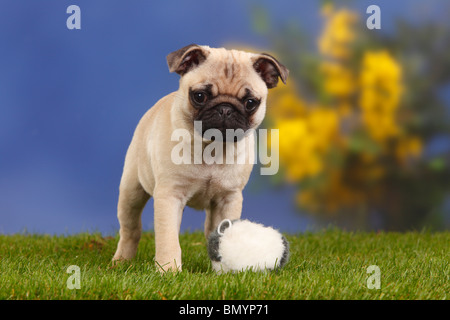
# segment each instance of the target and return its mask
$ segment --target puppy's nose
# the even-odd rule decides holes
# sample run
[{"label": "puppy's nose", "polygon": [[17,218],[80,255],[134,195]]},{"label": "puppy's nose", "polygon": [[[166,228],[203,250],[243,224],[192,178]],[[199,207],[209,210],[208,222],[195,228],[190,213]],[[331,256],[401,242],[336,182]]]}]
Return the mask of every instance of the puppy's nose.
[{"label": "puppy's nose", "polygon": [[229,104],[222,104],[218,106],[218,111],[220,115],[224,118],[228,118],[230,116],[233,111],[233,107]]}]

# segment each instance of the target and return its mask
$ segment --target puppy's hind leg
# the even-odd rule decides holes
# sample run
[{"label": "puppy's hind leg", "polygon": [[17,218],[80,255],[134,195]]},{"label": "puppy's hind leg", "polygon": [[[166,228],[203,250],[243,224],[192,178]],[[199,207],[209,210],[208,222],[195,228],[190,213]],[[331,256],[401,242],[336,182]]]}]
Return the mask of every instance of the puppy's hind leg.
[{"label": "puppy's hind leg", "polygon": [[143,188],[136,177],[131,180],[125,171],[120,185],[120,189],[118,205],[118,214],[117,214],[120,225],[120,238],[116,252],[112,260],[132,259],[136,254],[138,245],[141,235],[142,230],[141,215],[144,207],[150,197],[150,196]]}]

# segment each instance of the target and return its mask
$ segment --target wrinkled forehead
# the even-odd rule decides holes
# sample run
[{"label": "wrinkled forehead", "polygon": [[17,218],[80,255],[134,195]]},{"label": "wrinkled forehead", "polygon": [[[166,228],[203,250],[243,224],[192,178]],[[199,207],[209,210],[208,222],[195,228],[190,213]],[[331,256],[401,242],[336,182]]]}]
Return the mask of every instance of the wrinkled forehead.
[{"label": "wrinkled forehead", "polygon": [[234,50],[227,50],[223,48],[210,48],[211,52],[208,56],[205,62],[193,71],[192,75],[195,76],[195,80],[190,87],[195,90],[203,87],[208,86],[213,95],[229,95],[237,97],[242,97],[246,95],[250,92],[260,98],[267,94],[267,89],[265,84],[253,68],[253,60],[254,54],[242,51]]}]

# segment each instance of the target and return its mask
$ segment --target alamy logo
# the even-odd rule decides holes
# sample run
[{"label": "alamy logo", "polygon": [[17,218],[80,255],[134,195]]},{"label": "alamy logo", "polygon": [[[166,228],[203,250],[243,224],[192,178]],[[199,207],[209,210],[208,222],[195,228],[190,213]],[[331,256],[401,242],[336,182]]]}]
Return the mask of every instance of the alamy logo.
[{"label": "alamy logo", "polygon": [[[261,169],[261,175],[274,175],[278,172],[279,166],[279,152],[278,148],[279,136],[279,129],[270,129],[270,155],[268,152],[269,144],[268,129],[258,129],[258,135],[256,130],[252,129],[245,131],[241,129],[226,129],[225,138],[219,129],[209,129],[204,132],[203,137],[198,133],[202,132],[202,121],[194,121],[194,133],[193,142],[191,133],[186,129],[177,129],[172,132],[171,141],[177,141],[171,152],[171,159],[174,164],[247,164],[245,163],[257,164],[257,155],[262,166]],[[204,141],[208,142],[204,147]]]},{"label": "alamy logo", "polygon": [[367,280],[367,288],[370,289],[380,289],[381,287],[381,281],[380,276],[381,278],[381,273],[380,268],[376,265],[372,265],[367,268],[367,274],[372,274]]},{"label": "alamy logo", "polygon": [[81,274],[80,267],[76,265],[72,265],[67,268],[66,272],[70,274],[71,273],[73,274],[68,278],[66,283],[69,290],[78,289],[82,288],[81,287],[80,278]]},{"label": "alamy logo", "polygon": [[75,5],[69,5],[71,6],[67,7],[66,13],[71,14],[67,19],[66,21],[66,25],[69,30],[76,29],[81,29],[81,10],[79,6]]},{"label": "alamy logo", "polygon": [[366,13],[368,14],[372,14],[367,18],[366,23],[366,25],[369,30],[377,29],[381,29],[381,10],[379,6],[375,5],[371,5],[367,8]]}]

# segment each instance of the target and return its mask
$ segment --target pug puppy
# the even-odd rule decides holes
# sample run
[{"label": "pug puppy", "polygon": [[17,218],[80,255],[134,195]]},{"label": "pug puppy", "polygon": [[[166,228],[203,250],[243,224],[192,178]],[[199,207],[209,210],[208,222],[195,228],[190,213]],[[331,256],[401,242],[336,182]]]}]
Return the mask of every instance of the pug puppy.
[{"label": "pug puppy", "polygon": [[[204,230],[206,238],[223,219],[240,219],[243,199],[242,191],[248,181],[254,161],[254,136],[249,134],[238,135],[222,142],[226,151],[231,146],[238,150],[235,157],[245,157],[244,163],[206,163],[195,158],[213,141],[202,136],[209,129],[219,130],[226,138],[227,128],[247,132],[257,128],[265,116],[268,89],[276,86],[279,78],[285,83],[289,73],[286,67],[269,54],[258,54],[192,44],[169,54],[167,60],[170,72],[176,72],[181,76],[178,90],[164,97],[148,110],[138,124],[126,155],[119,191],[118,214],[120,239],[113,260],[131,259],[135,256],[141,235],[141,213],[150,196],[154,198],[154,223],[156,248],[155,261],[162,271],[182,269],[179,233],[183,210],[185,205],[206,211]],[[181,143],[192,150],[191,162],[174,163],[172,152]],[[191,139],[181,141],[171,138],[176,130],[189,133]],[[194,143],[199,136],[202,141],[194,148]],[[248,148],[238,149],[239,144],[246,144]],[[193,124],[201,123],[201,129]]]}]

